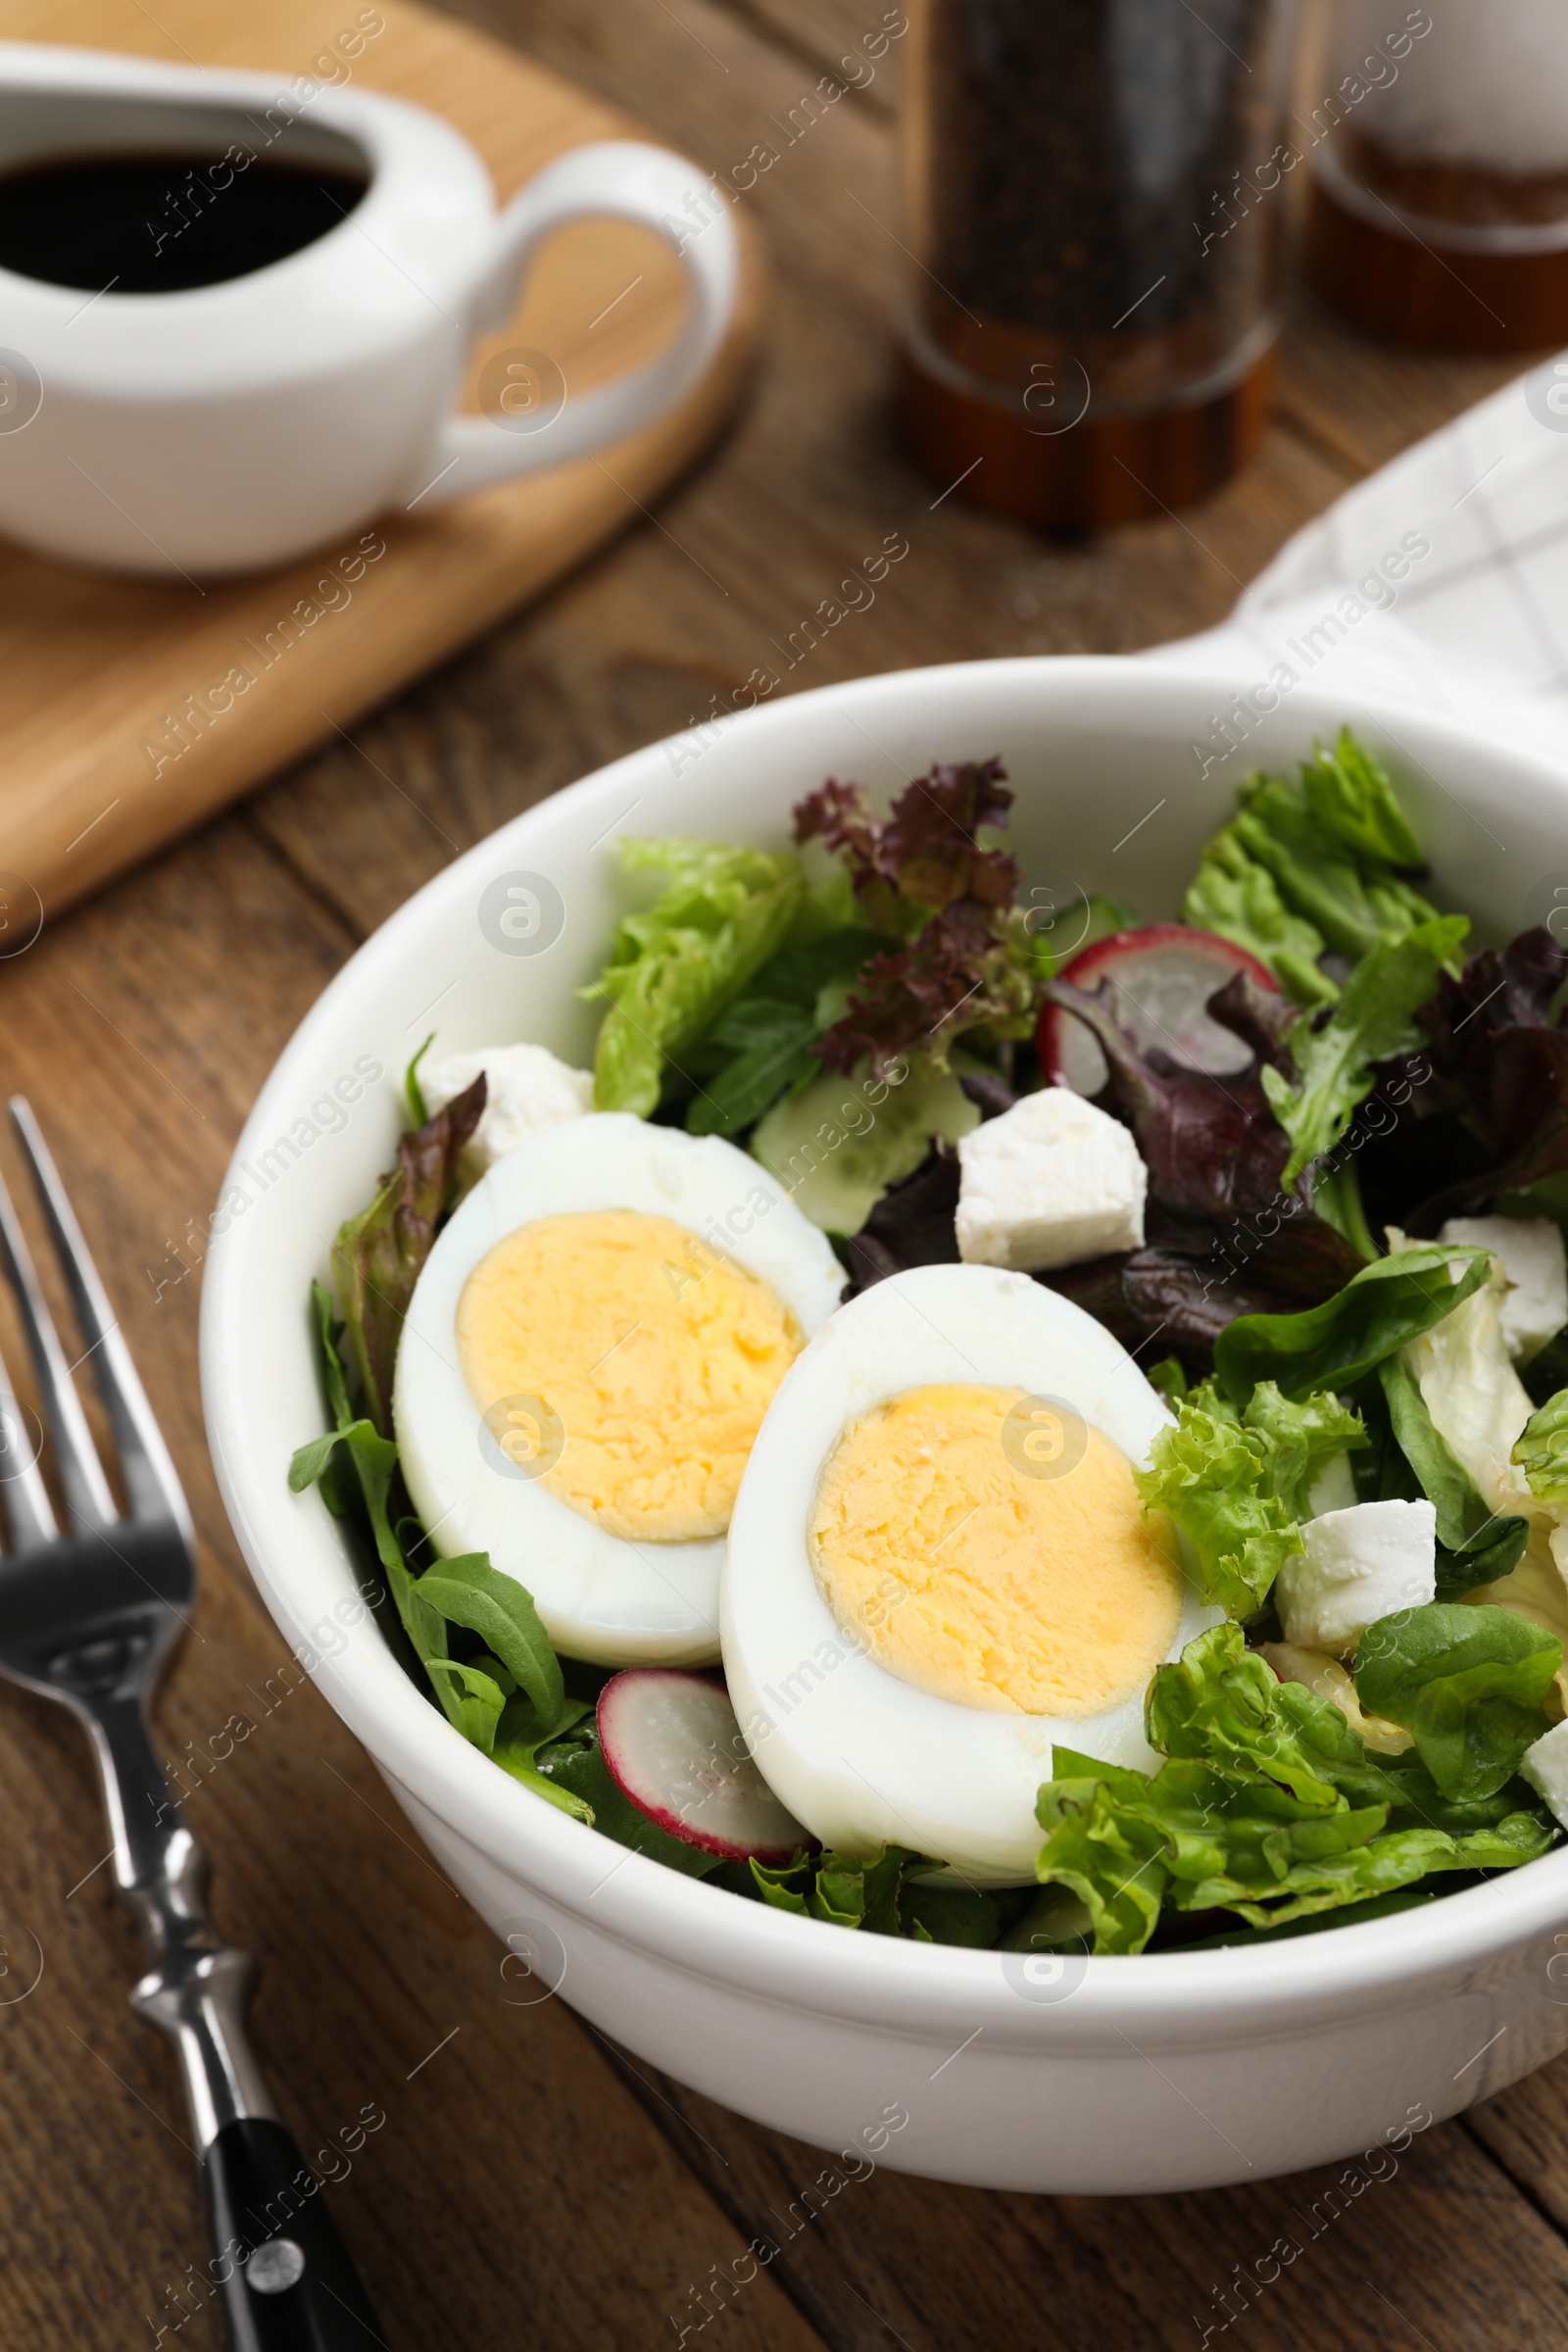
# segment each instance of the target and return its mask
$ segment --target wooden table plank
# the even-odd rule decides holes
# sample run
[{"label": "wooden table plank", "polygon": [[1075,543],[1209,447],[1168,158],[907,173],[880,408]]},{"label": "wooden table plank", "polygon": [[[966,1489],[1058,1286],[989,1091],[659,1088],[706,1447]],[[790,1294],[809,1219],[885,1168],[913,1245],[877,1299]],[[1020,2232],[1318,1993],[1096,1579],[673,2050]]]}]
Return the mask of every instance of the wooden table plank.
[{"label": "wooden table plank", "polygon": [[[1197,2195],[1113,2200],[986,2193],[846,2165],[781,2135],[758,2132],[710,2102],[660,2077],[650,2113],[672,2133],[671,2111],[696,2129],[681,2142],[732,2221],[731,2254],[758,2237],[780,2249],[770,2269],[837,2352],[883,2352],[892,2338],[918,2352],[992,2352],[997,2345],[1135,2346],[1143,2352],[1189,2352],[1242,2325],[1253,2352],[1374,2352],[1423,2341],[1446,2352],[1554,2342],[1561,2336],[1560,2300],[1568,2284],[1568,2246],[1454,2124],[1416,2132],[1402,2153],[1386,2146],[1358,2165],[1325,2167],[1290,2180]],[[802,2191],[819,2182],[814,2208]]]}]

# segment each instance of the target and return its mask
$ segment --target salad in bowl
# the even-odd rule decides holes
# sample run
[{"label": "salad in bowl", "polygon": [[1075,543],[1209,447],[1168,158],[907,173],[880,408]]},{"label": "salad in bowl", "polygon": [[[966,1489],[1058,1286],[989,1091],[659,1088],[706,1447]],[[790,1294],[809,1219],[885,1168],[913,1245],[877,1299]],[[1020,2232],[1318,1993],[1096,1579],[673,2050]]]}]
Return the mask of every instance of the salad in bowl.
[{"label": "salad in bowl", "polygon": [[[619,841],[619,903],[581,996],[598,1026],[581,1065],[497,1017],[493,1041],[451,1050],[437,1026],[408,1057],[394,1164],[337,1232],[310,1298],[325,1423],[276,1475],[328,1507],[377,1594],[407,1675],[493,1770],[590,1836],[820,1930],[1065,1959],[1172,1954],[1269,1942],[1433,1904],[1548,1855],[1568,1824],[1568,954],[1544,925],[1488,943],[1431,881],[1416,824],[1380,761],[1348,727],[1291,764],[1249,773],[1185,873],[1176,919],[1051,874],[1031,879],[1008,849],[1013,789],[985,742],[876,798],[846,777],[801,774],[786,844],[654,833]],[[524,875],[501,918],[525,945],[551,923],[549,892]]]}]

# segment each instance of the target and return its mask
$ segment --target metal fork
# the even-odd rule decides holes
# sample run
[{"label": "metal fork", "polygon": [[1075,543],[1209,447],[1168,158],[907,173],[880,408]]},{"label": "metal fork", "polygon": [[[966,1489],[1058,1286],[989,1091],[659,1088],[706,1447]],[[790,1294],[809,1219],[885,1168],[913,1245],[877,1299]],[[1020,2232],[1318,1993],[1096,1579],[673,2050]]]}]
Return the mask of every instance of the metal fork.
[{"label": "metal fork", "polygon": [[71,1524],[60,1528],[2,1361],[0,1365],[0,1477],[11,1544],[0,1561],[0,1675],[69,1707],[89,1733],[102,1780],[118,1886],[140,1919],[149,1967],[129,1998],[176,2046],[202,2172],[214,2253],[209,2268],[235,2352],[354,2352],[382,2340],[368,2299],[299,2150],[278,2117],[245,2034],[244,2011],[255,1970],[250,1956],[218,1940],[205,1913],[206,1862],[179,1816],[150,1743],[146,1708],[162,1669],[185,1626],[196,1590],[192,1525],[173,1466],[31,1108],[19,1097],[10,1103],[114,1434],[130,1510],[120,1516],[9,1196],[0,1180],[0,1253],[30,1347]]}]

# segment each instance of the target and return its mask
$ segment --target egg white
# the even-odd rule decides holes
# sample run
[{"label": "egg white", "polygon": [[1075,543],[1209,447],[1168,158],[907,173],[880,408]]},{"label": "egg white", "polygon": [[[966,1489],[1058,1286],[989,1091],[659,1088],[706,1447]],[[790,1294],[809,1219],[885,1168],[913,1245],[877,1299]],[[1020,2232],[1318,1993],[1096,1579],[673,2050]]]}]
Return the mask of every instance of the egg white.
[{"label": "egg white", "polygon": [[700,1139],[621,1113],[604,1112],[539,1131],[499,1161],[463,1201],[438,1238],[416,1286],[399,1348],[392,1410],[406,1483],[434,1548],[445,1557],[480,1550],[528,1589],[554,1644],[570,1655],[601,1664],[710,1664],[719,1658],[718,1596],[724,1539],[639,1544],[614,1536],[533,1481],[504,1473],[480,1443],[481,1415],[462,1374],[456,1340],[457,1306],[470,1272],[499,1242],[533,1219],[568,1212],[619,1208],[669,1218],[697,1234],[771,1286],[808,1337],[819,1330],[838,1302],[845,1276],[827,1242],[760,1164],[721,1138]]},{"label": "egg white", "polygon": [[[863,1855],[894,1842],[955,1864],[979,1884],[1028,1882],[1043,1838],[1034,1808],[1057,1742],[1106,1762],[1148,1770],[1159,1762],[1143,1734],[1143,1690],[1101,1716],[1060,1718],[981,1709],[927,1694],[876,1664],[837,1623],[812,1575],[808,1533],[822,1468],[848,1422],[913,1387],[956,1381],[1013,1388],[1065,1400],[1141,1467],[1168,1412],[1127,1350],[1084,1310],[1025,1276],[967,1264],[924,1267],[883,1281],[840,1309],[793,1365],[773,1399],[747,1465],[731,1525],[721,1607],[723,1660],[733,1702],[756,1760],[780,1798],[827,1846]],[[1185,1580],[1181,1618],[1168,1657],[1223,1616]]]}]

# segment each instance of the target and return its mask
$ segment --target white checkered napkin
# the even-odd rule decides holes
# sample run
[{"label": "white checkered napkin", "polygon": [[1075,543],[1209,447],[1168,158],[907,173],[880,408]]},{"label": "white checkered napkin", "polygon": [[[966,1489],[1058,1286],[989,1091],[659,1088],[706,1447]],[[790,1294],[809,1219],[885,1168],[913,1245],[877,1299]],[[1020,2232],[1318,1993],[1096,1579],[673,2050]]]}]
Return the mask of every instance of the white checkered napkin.
[{"label": "white checkered napkin", "polygon": [[1568,753],[1568,353],[1514,381],[1356,486],[1286,545],[1219,628],[1151,653],[1149,660],[1235,671],[1241,688],[1268,679],[1277,664],[1351,698],[1367,693],[1433,710],[1561,754]]}]

